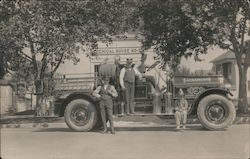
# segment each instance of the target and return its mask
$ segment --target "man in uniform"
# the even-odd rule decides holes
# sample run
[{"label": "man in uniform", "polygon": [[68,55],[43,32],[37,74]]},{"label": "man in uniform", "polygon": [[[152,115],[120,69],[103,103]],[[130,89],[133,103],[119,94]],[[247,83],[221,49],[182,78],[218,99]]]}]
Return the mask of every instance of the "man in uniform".
[{"label": "man in uniform", "polygon": [[141,60],[136,63],[134,67],[141,73],[144,74],[146,73],[146,68],[149,66],[146,66],[145,62],[147,58],[147,54],[143,53],[141,53]]},{"label": "man in uniform", "polygon": [[120,78],[120,84],[122,89],[125,90],[126,102],[126,106],[125,110],[127,114],[134,114],[134,101],[135,83],[135,76],[138,75],[141,80],[142,76],[140,72],[132,67],[132,62],[133,62],[132,58],[127,60],[126,66],[121,69],[119,80]]},{"label": "man in uniform", "polygon": [[140,71],[141,76],[146,77],[146,79],[148,79],[150,81],[154,88],[156,87],[156,82],[154,77],[149,75],[146,75],[146,72],[149,71],[157,65],[160,63],[156,61],[153,65],[150,66],[145,63],[147,59],[147,54],[146,54],[143,52],[141,52],[141,59],[135,64],[134,68],[136,71],[137,69],[139,73]]},{"label": "man in uniform", "polygon": [[110,123],[110,130],[112,134],[115,134],[113,122],[113,115],[112,117],[113,111],[113,103],[112,98],[118,96],[118,94],[114,86],[109,84],[109,79],[108,77],[104,77],[102,80],[103,84],[102,85],[97,87],[93,94],[95,97],[100,98],[100,109],[103,126],[103,128],[104,128],[102,133],[107,133],[107,126],[106,115],[107,115],[109,123]]},{"label": "man in uniform", "polygon": [[185,96],[183,91],[180,87],[179,93],[180,97],[180,100],[176,108],[175,107],[175,112],[176,126],[176,130],[180,130],[180,127],[182,123],[182,128],[185,129],[186,129],[187,112],[188,107],[188,103],[186,99],[185,100]]}]

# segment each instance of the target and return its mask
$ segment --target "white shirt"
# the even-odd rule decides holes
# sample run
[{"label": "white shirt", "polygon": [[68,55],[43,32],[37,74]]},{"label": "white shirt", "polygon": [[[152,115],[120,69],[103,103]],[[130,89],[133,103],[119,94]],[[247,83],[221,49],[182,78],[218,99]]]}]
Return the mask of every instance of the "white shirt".
[{"label": "white shirt", "polygon": [[[127,68],[123,67],[120,72],[120,74],[119,78],[120,84],[122,88],[125,88],[124,83],[124,78],[126,70],[126,69]],[[142,74],[139,72],[137,68],[133,67],[134,68],[128,68],[130,69],[134,69],[135,74],[138,76],[139,76],[140,80],[142,78]]]},{"label": "white shirt", "polygon": [[[112,85],[110,85],[110,89],[108,91],[113,97],[117,97],[118,95],[118,94],[114,86]],[[98,86],[94,92],[93,91],[93,96],[97,97],[98,98],[102,97],[101,96],[99,93],[101,89],[102,86]],[[106,90],[108,85],[104,85],[104,89]]]}]

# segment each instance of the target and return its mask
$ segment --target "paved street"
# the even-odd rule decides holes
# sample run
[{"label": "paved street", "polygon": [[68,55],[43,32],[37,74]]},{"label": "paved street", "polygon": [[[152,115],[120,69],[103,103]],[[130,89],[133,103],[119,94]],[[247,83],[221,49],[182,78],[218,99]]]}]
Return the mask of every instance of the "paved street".
[{"label": "paved street", "polygon": [[98,132],[88,132],[86,133],[74,132],[69,129],[62,123],[56,126],[47,128],[21,128],[17,129],[9,128],[1,129],[1,157],[4,159],[40,159],[44,158],[49,159],[129,159],[167,159],[175,158],[220,159],[248,159],[249,155],[249,134],[250,128],[248,124],[234,125],[230,127],[227,131],[209,131],[205,130],[199,125],[189,125],[189,129],[183,132],[175,132],[174,125],[164,126],[156,126],[134,125],[134,126],[122,124],[116,127],[116,135],[106,134],[101,134]]}]

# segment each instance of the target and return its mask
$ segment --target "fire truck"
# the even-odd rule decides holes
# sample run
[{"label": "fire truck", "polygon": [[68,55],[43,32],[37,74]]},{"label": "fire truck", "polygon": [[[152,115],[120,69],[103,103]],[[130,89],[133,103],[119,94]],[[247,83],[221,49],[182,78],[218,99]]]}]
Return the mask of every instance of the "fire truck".
[{"label": "fire truck", "polygon": [[[176,102],[181,98],[178,93],[179,89],[182,89],[188,102],[189,107],[188,110],[188,116],[194,116],[198,118],[202,126],[210,130],[223,130],[230,126],[234,121],[236,114],[235,108],[231,100],[232,95],[225,84],[222,76],[176,76],[166,82],[167,87],[161,88],[153,82],[152,83],[153,76],[145,76],[140,79],[136,77],[135,88],[135,116],[157,116],[161,118],[163,117],[174,116],[174,110],[176,106]],[[64,116],[66,124],[75,131],[89,131],[95,128],[102,127],[99,106],[99,100],[92,95],[93,90],[97,87],[101,77],[97,75],[91,77],[87,74],[86,77],[74,77],[67,75],[62,78],[54,79],[56,83],[54,87],[56,94],[54,97],[55,104],[54,113],[57,116],[62,117]],[[114,107],[121,108],[124,103],[124,101],[119,98],[121,92],[118,87],[119,97],[113,100]],[[113,66],[111,70],[115,70],[115,66]]]}]

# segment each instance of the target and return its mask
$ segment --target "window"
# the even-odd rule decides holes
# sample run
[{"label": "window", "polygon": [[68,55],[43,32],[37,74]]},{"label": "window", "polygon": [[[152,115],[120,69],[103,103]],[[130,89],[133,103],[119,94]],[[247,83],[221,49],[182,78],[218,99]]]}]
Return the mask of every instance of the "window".
[{"label": "window", "polygon": [[215,66],[215,70],[217,75],[222,74],[221,65],[222,64],[218,64]]},{"label": "window", "polygon": [[231,78],[231,65],[233,64],[229,63],[223,63],[222,66],[224,79],[225,78],[230,80]]},{"label": "window", "polygon": [[94,65],[94,73],[97,74],[98,74],[100,66],[101,65]]}]

